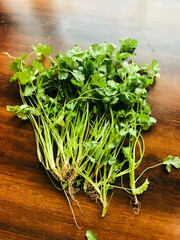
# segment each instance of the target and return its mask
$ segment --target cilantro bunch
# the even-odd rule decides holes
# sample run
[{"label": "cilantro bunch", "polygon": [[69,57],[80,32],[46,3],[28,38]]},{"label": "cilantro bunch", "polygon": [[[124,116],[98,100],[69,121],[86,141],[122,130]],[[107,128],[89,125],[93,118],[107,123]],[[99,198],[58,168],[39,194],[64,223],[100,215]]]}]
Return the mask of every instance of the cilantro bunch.
[{"label": "cilantro bunch", "polygon": [[[49,172],[59,181],[70,204],[70,199],[75,200],[75,192],[81,188],[89,195],[102,203],[102,218],[106,213],[109,205],[108,192],[115,187],[121,188],[131,194],[138,206],[137,195],[146,190],[149,183],[147,178],[143,184],[139,186],[136,181],[142,176],[135,178],[135,171],[142,161],[145,148],[145,144],[141,132],[149,129],[156,121],[151,115],[150,105],[146,101],[148,87],[153,84],[155,78],[159,76],[159,63],[154,59],[151,65],[147,64],[141,66],[134,62],[135,50],[138,42],[134,39],[126,38],[120,40],[120,48],[112,44],[104,43],[91,45],[87,50],[83,50],[77,46],[68,50],[64,56],[62,52],[57,54],[56,59],[49,57],[49,65],[45,67],[42,61],[45,55],[49,55],[52,51],[51,46],[39,44],[33,47],[33,52],[14,59],[9,66],[14,73],[9,82],[17,80],[23,105],[17,106],[7,106],[7,110],[12,112],[24,120],[29,118],[35,133],[38,160],[42,163],[54,185],[55,184]],[[166,163],[169,172],[172,164],[179,169],[180,165],[178,156],[174,160],[171,156],[162,163]],[[123,180],[124,175],[129,175],[129,188],[124,187]],[[118,177],[121,181],[121,186],[116,186],[115,182]],[[34,59],[29,66],[29,59],[34,54]],[[140,154],[137,159],[137,150]]]}]

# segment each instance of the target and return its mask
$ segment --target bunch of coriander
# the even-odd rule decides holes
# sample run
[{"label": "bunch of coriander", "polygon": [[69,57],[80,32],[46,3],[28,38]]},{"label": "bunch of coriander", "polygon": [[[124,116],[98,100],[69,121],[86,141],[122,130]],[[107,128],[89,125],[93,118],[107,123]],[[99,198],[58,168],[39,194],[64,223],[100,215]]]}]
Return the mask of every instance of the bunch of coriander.
[{"label": "bunch of coriander", "polygon": [[[17,80],[23,105],[17,106],[7,106],[8,111],[12,112],[24,120],[29,119],[34,130],[37,147],[37,155],[47,172],[51,173],[60,183],[69,202],[75,199],[76,190],[81,188],[89,195],[102,203],[102,218],[106,214],[109,204],[108,191],[116,187],[123,189],[133,196],[136,205],[138,203],[137,196],[147,189],[149,183],[147,178],[142,185],[137,187],[137,181],[141,176],[135,179],[135,171],[143,159],[145,144],[141,132],[150,128],[156,121],[151,115],[150,105],[146,101],[148,87],[153,84],[155,77],[159,77],[159,63],[154,59],[151,66],[147,64],[141,66],[134,62],[135,50],[137,43],[136,39],[125,38],[120,40],[120,49],[113,44],[102,43],[101,45],[95,44],[84,51],[76,45],[73,49],[69,49],[64,56],[60,51],[55,60],[49,56],[49,65],[45,67],[42,63],[43,56],[52,53],[52,48],[47,45],[41,45],[33,46],[33,52],[14,59],[10,64],[10,68],[14,73],[10,80],[11,82]],[[178,157],[169,156],[162,164],[166,164],[169,172],[172,164],[178,168],[180,164]],[[129,188],[123,187],[123,179],[124,175],[129,175]],[[116,186],[115,182],[117,178],[121,178],[121,186]],[[35,56],[30,66],[28,65],[31,54]],[[139,156],[137,160],[137,150]]]}]

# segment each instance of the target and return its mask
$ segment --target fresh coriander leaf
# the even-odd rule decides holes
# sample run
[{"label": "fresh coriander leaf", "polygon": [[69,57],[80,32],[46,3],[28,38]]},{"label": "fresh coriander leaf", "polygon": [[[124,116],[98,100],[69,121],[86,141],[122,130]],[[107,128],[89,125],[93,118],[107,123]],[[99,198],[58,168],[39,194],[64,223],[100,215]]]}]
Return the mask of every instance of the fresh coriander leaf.
[{"label": "fresh coriander leaf", "polygon": [[68,72],[62,71],[58,71],[58,77],[60,80],[64,80],[68,78]]},{"label": "fresh coriander leaf", "polygon": [[143,121],[148,122],[150,120],[150,116],[146,114],[142,113],[137,116]]},{"label": "fresh coriander leaf", "polygon": [[18,105],[14,106],[10,106],[10,105],[7,106],[7,110],[17,115],[18,117],[23,119],[24,120],[28,119],[30,113],[31,114],[32,114],[36,116],[39,116],[40,114],[39,110],[30,106],[29,106],[26,104],[19,106]]},{"label": "fresh coriander leaf", "polygon": [[106,49],[107,53],[112,53],[116,50],[117,46],[112,43],[109,44],[108,43]]},{"label": "fresh coriander leaf", "polygon": [[9,81],[12,82],[18,79],[19,77],[19,72],[16,72],[10,79]]},{"label": "fresh coriander leaf", "polygon": [[141,95],[145,93],[145,89],[139,88],[139,87],[135,89],[135,93],[138,97],[143,96]]},{"label": "fresh coriander leaf", "polygon": [[159,71],[160,69],[158,61],[155,59],[153,59],[152,62],[152,70],[155,72]]},{"label": "fresh coriander leaf", "polygon": [[160,78],[160,73],[156,73],[155,76],[156,78]]},{"label": "fresh coriander leaf", "polygon": [[70,69],[75,70],[79,67],[79,65],[77,61],[72,57],[73,58],[69,58],[66,54],[63,58],[63,59],[67,65],[68,65]]},{"label": "fresh coriander leaf", "polygon": [[118,74],[120,78],[124,79],[126,76],[127,72],[124,70],[126,69],[120,68],[117,70],[117,74]]},{"label": "fresh coriander leaf", "polygon": [[106,96],[107,97],[103,97],[102,99],[103,103],[110,103],[111,102],[111,98]]},{"label": "fresh coriander leaf", "polygon": [[83,82],[85,79],[85,78],[81,71],[75,70],[73,70],[72,74],[75,78],[78,82],[79,81]]},{"label": "fresh coriander leaf", "polygon": [[28,54],[26,53],[21,55],[21,59],[24,60],[28,57]]},{"label": "fresh coriander leaf", "polygon": [[31,73],[27,71],[22,71],[24,72],[19,72],[19,79],[22,85],[24,85],[30,81],[31,79]]},{"label": "fresh coriander leaf", "polygon": [[90,59],[89,58],[84,61],[85,74],[88,79],[91,75],[93,75],[94,74],[96,66],[95,68],[95,66],[94,62]]},{"label": "fresh coriander leaf", "polygon": [[37,91],[37,98],[45,100],[45,97],[46,99],[44,92],[45,94],[45,89],[42,88],[38,86]]},{"label": "fresh coriander leaf", "polygon": [[124,60],[128,58],[130,55],[131,57],[131,54],[124,52],[122,53],[120,53],[119,56],[122,60]]},{"label": "fresh coriander leaf", "polygon": [[9,69],[14,72],[16,72],[20,71],[21,67],[21,61],[23,61],[19,58],[17,58],[9,64]]},{"label": "fresh coriander leaf", "polygon": [[145,64],[140,68],[144,71],[142,72],[146,72],[145,73],[151,69],[152,68],[148,65],[150,64]]},{"label": "fresh coriander leaf", "polygon": [[97,236],[95,234],[92,230],[87,230],[86,235],[87,240],[98,240]]},{"label": "fresh coriander leaf", "polygon": [[143,123],[143,130],[148,130],[153,124],[157,122],[157,120],[155,118],[151,117],[150,116],[149,120]]},{"label": "fresh coriander leaf", "polygon": [[85,53],[85,51],[82,51],[82,49],[76,45],[75,44],[74,48],[70,49],[69,48],[66,54],[67,57],[68,55],[68,58],[76,57],[82,59],[84,57]]},{"label": "fresh coriander leaf", "polygon": [[119,90],[120,86],[120,84],[119,83],[114,81],[115,80],[109,80],[107,81],[108,87],[109,85],[112,89]]},{"label": "fresh coriander leaf", "polygon": [[12,106],[8,105],[6,107],[7,111],[11,112],[15,114],[19,111],[20,107],[19,105]]},{"label": "fresh coriander leaf", "polygon": [[130,155],[131,151],[130,147],[124,147],[123,146],[122,151],[126,159],[127,158],[128,159]]},{"label": "fresh coriander leaf", "polygon": [[65,125],[64,118],[64,114],[62,114],[62,116],[61,114],[55,122],[57,124],[61,126],[64,126]]},{"label": "fresh coriander leaf", "polygon": [[117,146],[113,143],[110,143],[106,145],[107,150],[108,149],[112,149],[116,147]]},{"label": "fresh coriander leaf", "polygon": [[149,183],[148,178],[146,178],[145,182],[139,187],[134,190],[134,194],[138,194],[137,195],[141,194],[145,191],[147,190]]},{"label": "fresh coriander leaf", "polygon": [[68,182],[66,181],[65,181],[62,186],[63,188],[64,191],[68,186]]},{"label": "fresh coriander leaf", "polygon": [[124,129],[120,131],[120,136],[124,137],[125,136],[127,135],[128,131],[127,129]]},{"label": "fresh coriander leaf", "polygon": [[26,96],[32,96],[32,95],[37,88],[37,86],[32,85],[34,86],[31,85],[27,85],[25,88],[23,95]]},{"label": "fresh coriander leaf", "polygon": [[114,157],[110,155],[109,159],[108,160],[108,164],[111,165],[115,164],[117,160],[116,157]]},{"label": "fresh coriander leaf", "polygon": [[177,169],[179,169],[180,167],[180,158],[177,156],[176,155],[173,159],[173,156],[169,155],[168,157],[164,159],[163,164],[166,165],[166,168],[168,172],[171,172],[171,167],[173,166]]},{"label": "fresh coriander leaf", "polygon": [[70,102],[72,103],[68,103],[66,106],[68,110],[73,110],[74,106],[74,102]]},{"label": "fresh coriander leaf", "polygon": [[136,130],[132,128],[129,129],[129,134],[134,137],[136,137]]},{"label": "fresh coriander leaf", "polygon": [[89,160],[93,163],[95,163],[95,158],[92,157],[88,155]]},{"label": "fresh coriander leaf", "polygon": [[104,90],[105,94],[108,96],[112,96],[117,94],[117,90],[114,89],[110,87],[106,87]]},{"label": "fresh coriander leaf", "polygon": [[94,160],[98,160],[101,155],[103,151],[102,149],[98,149],[95,154],[94,158],[96,159]]},{"label": "fresh coriander leaf", "polygon": [[101,55],[99,55],[96,60],[97,64],[97,68],[99,69],[100,67],[102,70],[102,65],[106,56],[103,54]]},{"label": "fresh coriander leaf", "polygon": [[126,61],[124,61],[122,65],[123,68],[127,73],[130,72],[131,68],[129,63]]},{"label": "fresh coriander leaf", "polygon": [[83,85],[83,81],[78,81],[74,79],[71,79],[71,82],[74,86],[82,88],[80,87],[83,87],[84,83]]},{"label": "fresh coriander leaf", "polygon": [[121,51],[121,53],[124,52],[132,53],[137,46],[138,41],[134,39],[132,39],[128,37],[124,38],[121,38],[119,42],[121,43],[120,53]]},{"label": "fresh coriander leaf", "polygon": [[46,45],[42,45],[40,42],[36,47],[34,45],[33,48],[37,53],[44,55],[49,55],[52,51],[53,50],[50,46]]},{"label": "fresh coriander leaf", "polygon": [[98,142],[96,141],[92,141],[90,142],[86,142],[86,146],[90,148],[91,149],[93,149],[97,147],[98,146]]},{"label": "fresh coriander leaf", "polygon": [[38,62],[40,61],[34,60],[33,59],[32,66],[38,70],[38,72],[42,72],[44,68],[42,64],[43,63]]},{"label": "fresh coriander leaf", "polygon": [[104,78],[99,75],[101,74],[95,74],[93,75],[92,76],[91,83],[92,85],[96,85],[103,88],[106,87],[106,82]]}]

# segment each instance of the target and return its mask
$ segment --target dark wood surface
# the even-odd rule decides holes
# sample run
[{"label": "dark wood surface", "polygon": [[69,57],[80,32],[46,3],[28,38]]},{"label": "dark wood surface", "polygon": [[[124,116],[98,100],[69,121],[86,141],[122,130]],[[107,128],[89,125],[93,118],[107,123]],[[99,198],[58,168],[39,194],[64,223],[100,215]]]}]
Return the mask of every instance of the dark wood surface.
[{"label": "dark wood surface", "polygon": [[165,0],[128,0],[124,1],[116,0],[93,0],[89,1],[79,0],[50,0],[0,0],[0,7],[0,240],[36,240],[40,239],[57,240],[78,240],[85,239],[85,232],[89,229],[94,230],[100,240],[123,239],[134,240],[138,239],[151,240],[180,240],[180,171],[173,170],[170,175],[161,167],[153,169],[144,176],[149,177],[150,185],[147,191],[139,199],[142,205],[139,215],[134,214],[130,206],[130,198],[122,191],[116,190],[107,214],[103,220],[100,216],[101,209],[96,203],[81,193],[76,194],[85,217],[80,213],[77,205],[73,204],[77,220],[81,227],[80,231],[76,226],[64,194],[55,189],[49,180],[43,168],[39,163],[36,154],[36,149],[33,131],[29,122],[21,120],[6,111],[6,104],[14,105],[20,103],[20,100],[16,83],[8,83],[12,74],[7,67],[10,61],[2,52],[8,52],[12,55],[19,56],[23,53],[31,51],[31,45],[39,43],[48,44],[54,48],[54,55],[61,49],[64,53],[68,47],[72,47],[77,44],[84,48],[95,42],[100,43],[104,41],[118,44],[119,38],[129,36],[139,41],[137,63],[148,63],[154,58],[159,60],[161,68],[161,78],[157,80],[149,92],[148,100],[151,105],[153,115],[157,120],[157,124],[149,131],[144,134],[146,149],[144,161],[140,169],[160,162],[169,154],[180,155],[180,16],[180,0],[169,1]]}]

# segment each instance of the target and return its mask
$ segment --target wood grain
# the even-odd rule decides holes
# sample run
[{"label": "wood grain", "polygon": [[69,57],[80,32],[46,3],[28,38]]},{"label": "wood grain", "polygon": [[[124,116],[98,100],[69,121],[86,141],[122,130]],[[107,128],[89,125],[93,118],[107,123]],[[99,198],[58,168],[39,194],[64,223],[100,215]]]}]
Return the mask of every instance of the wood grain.
[{"label": "wood grain", "polygon": [[36,154],[36,149],[33,131],[28,121],[22,121],[6,111],[6,104],[14,105],[20,103],[18,89],[15,83],[8,84],[12,74],[7,67],[11,60],[2,53],[8,51],[11,55],[19,56],[23,53],[31,51],[31,45],[39,43],[48,44],[54,48],[54,55],[60,50],[65,51],[76,44],[84,48],[95,42],[99,43],[106,41],[117,44],[121,37],[129,36],[139,41],[137,61],[144,64],[155,58],[160,62],[161,70],[161,77],[149,91],[148,101],[151,105],[153,115],[158,121],[152,129],[144,134],[146,146],[146,151],[143,165],[140,170],[159,162],[169,154],[180,155],[180,28],[179,14],[180,10],[180,4],[178,0],[169,1],[165,0],[157,0],[146,1],[140,0],[114,1],[102,0],[97,1],[69,0],[30,0],[1,0],[0,5],[0,134],[0,240],[36,240],[40,239],[55,240],[76,240],[85,239],[86,230],[91,229],[95,231],[100,240],[123,239],[134,240],[138,239],[151,240],[180,240],[180,172],[173,169],[170,175],[161,167],[148,171],[145,177],[149,177],[150,185],[148,191],[138,198],[142,205],[139,215],[134,214],[130,206],[130,200],[126,193],[116,190],[106,217],[102,220],[100,216],[101,209],[93,200],[81,193],[76,194],[85,217],[80,213],[77,204],[73,204],[80,230],[75,225],[66,199],[62,192],[57,191],[50,182],[43,168],[39,163]]}]

